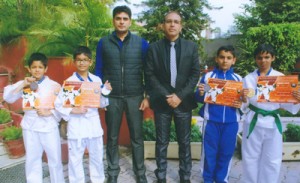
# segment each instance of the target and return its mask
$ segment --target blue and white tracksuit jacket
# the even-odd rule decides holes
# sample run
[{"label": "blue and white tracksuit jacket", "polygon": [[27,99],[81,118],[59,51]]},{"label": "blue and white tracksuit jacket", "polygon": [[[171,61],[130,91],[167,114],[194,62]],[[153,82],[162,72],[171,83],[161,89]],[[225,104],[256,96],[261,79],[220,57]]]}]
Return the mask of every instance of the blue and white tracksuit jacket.
[{"label": "blue and white tracksuit jacket", "polygon": [[[215,182],[219,183],[224,182],[228,182],[228,178],[230,167],[230,163],[234,152],[236,141],[236,137],[238,130],[238,122],[240,118],[240,113],[237,108],[220,105],[212,104],[205,103],[198,113],[204,118],[205,127],[203,132],[203,136],[204,156],[202,154],[202,158],[204,158],[204,163],[203,178],[205,183]],[[214,70],[206,74],[201,78],[200,83],[207,84],[209,78],[216,78],[220,79],[229,80],[242,81],[242,77],[234,73],[232,68],[225,72],[217,68],[214,69]],[[196,90],[195,97],[198,102],[204,103],[204,96],[199,96],[199,90]]]}]

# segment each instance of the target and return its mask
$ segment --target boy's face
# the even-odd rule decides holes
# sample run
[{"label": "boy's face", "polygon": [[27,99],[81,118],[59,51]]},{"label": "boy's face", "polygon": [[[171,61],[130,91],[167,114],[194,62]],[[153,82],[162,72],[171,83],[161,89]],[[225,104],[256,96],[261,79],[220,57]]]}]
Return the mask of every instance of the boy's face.
[{"label": "boy's face", "polygon": [[81,55],[77,55],[74,61],[75,66],[77,70],[77,72],[84,73],[84,72],[88,72],[89,70],[89,68],[92,64],[92,60],[87,56],[83,54],[79,54]]},{"label": "boy's face", "polygon": [[37,79],[35,80],[40,80],[44,75],[46,72],[48,67],[45,67],[42,62],[37,60],[38,61],[33,61],[31,65],[28,68],[28,70],[32,77],[33,76],[35,78]]},{"label": "boy's face", "polygon": [[121,33],[126,33],[129,29],[129,28],[131,25],[131,20],[128,14],[124,12],[122,12],[120,13],[115,15],[115,17],[113,19],[113,24],[116,32]]},{"label": "boy's face", "polygon": [[275,60],[275,56],[272,56],[270,53],[264,52],[263,53],[257,54],[255,58],[255,60],[259,69],[260,72],[268,72],[270,70],[272,62]]},{"label": "boy's face", "polygon": [[229,51],[221,50],[223,51],[220,51],[219,55],[215,58],[215,62],[216,61],[218,65],[220,70],[226,71],[230,69],[232,65],[236,62],[236,57],[234,57],[232,53]]}]

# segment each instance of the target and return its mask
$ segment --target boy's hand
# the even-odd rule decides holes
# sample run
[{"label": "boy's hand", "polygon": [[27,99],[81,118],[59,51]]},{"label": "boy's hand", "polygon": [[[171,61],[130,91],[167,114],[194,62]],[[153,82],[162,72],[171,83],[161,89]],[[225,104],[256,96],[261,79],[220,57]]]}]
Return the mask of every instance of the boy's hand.
[{"label": "boy's hand", "polygon": [[247,102],[247,98],[250,90],[245,88],[243,88],[241,94],[241,98],[242,102],[246,103]]},{"label": "boy's hand", "polygon": [[112,89],[110,82],[107,80],[104,84],[106,88],[107,89],[111,91]]},{"label": "boy's hand", "polygon": [[38,115],[41,116],[45,116],[43,117],[50,116],[52,115],[51,109],[47,109],[39,108],[36,110]]},{"label": "boy's hand", "polygon": [[299,104],[300,101],[300,91],[293,91],[292,94],[298,101]]},{"label": "boy's hand", "polygon": [[32,77],[25,77],[24,80],[23,86],[24,88],[30,86],[30,83],[34,82],[35,80],[36,82],[36,78]]},{"label": "boy's hand", "polygon": [[204,95],[204,90],[205,92],[204,88],[204,84],[198,84],[199,95],[202,96]]},{"label": "boy's hand", "polygon": [[242,103],[241,99],[240,101],[234,101],[233,103],[233,107],[237,108],[241,108]]},{"label": "boy's hand", "polygon": [[82,106],[80,107],[74,107],[71,112],[71,114],[83,114],[87,113],[87,108],[86,108]]}]

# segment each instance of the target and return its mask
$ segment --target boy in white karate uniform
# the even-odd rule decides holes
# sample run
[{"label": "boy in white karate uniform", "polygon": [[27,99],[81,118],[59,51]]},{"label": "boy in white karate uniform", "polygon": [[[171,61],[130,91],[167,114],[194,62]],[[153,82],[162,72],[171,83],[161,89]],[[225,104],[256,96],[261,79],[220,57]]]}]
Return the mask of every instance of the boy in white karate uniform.
[{"label": "boy in white karate uniform", "polygon": [[[243,96],[243,103],[242,109],[245,114],[243,117],[244,121],[243,126],[242,160],[243,168],[243,183],[278,183],[282,158],[282,138],[280,117],[277,109],[282,108],[294,114],[298,112],[300,104],[276,103],[261,103],[257,102],[257,92],[253,97],[249,98],[247,96],[250,90],[257,88],[257,80],[258,76],[279,76],[283,74],[275,70],[271,67],[271,63],[275,60],[275,51],[271,45],[267,44],[263,44],[258,46],[254,52],[254,56],[258,69],[246,76],[243,81],[244,85]],[[300,92],[294,92],[293,95],[297,98]]]},{"label": "boy in white karate uniform", "polygon": [[[101,126],[100,117],[97,108],[87,108],[83,107],[65,108],[63,106],[63,91],[61,90],[55,102],[55,107],[61,114],[64,119],[68,122],[67,129],[69,156],[68,172],[69,170],[69,179],[70,183],[86,183],[83,166],[83,157],[85,149],[87,148],[89,153],[89,164],[90,178],[92,183],[103,183],[105,179],[103,161],[103,130]],[[75,81],[98,82],[102,83],[101,79],[97,76],[94,75],[89,72],[89,68],[92,64],[92,54],[89,48],[81,46],[74,51],[73,56],[74,61],[77,71],[72,74],[66,81]],[[101,107],[105,107],[108,103],[108,99],[104,97],[101,97]],[[110,90],[112,89],[110,83],[106,81],[105,88]]]},{"label": "boy in white karate uniform", "polygon": [[[30,110],[24,110],[24,116],[21,122],[21,126],[23,130],[23,136],[26,153],[26,163],[25,161],[26,179],[26,183],[43,183],[42,157],[43,152],[44,150],[47,156],[51,183],[63,183],[64,181],[63,170],[61,158],[61,144],[58,126],[58,124],[61,118],[55,109],[48,108],[33,108]],[[47,70],[47,65],[48,59],[44,54],[38,53],[33,53],[30,57],[28,63],[28,70],[32,77],[24,77],[26,78],[12,85],[9,85],[4,88],[4,100],[9,103],[12,103],[22,97],[26,99],[24,89],[29,90],[29,85],[34,91],[29,91],[36,96],[42,96],[46,93],[59,91],[60,85],[46,76],[44,76]]]}]

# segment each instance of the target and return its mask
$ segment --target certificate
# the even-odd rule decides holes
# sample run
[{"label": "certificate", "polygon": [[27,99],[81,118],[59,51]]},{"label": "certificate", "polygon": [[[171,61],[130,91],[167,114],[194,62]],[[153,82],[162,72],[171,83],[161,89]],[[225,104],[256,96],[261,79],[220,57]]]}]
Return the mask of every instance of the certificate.
[{"label": "certificate", "polygon": [[54,107],[54,102],[60,90],[60,86],[58,85],[47,86],[47,90],[44,90],[40,91],[39,89],[35,90],[34,91],[29,88],[24,88],[22,98],[23,98],[22,105],[23,110],[31,110],[40,108],[49,109],[53,109]]},{"label": "certificate", "polygon": [[290,75],[286,76],[259,76],[257,82],[257,102],[265,102],[286,103],[298,103],[299,101],[295,98],[292,95],[292,91],[296,91],[299,90],[298,80],[298,76],[296,75]]},{"label": "certificate", "polygon": [[231,80],[225,80],[213,78],[209,78],[206,87],[207,89],[205,97],[204,102],[213,104],[229,106],[233,106],[234,102],[236,101],[240,101],[241,93],[243,86],[242,82]]},{"label": "certificate", "polygon": [[99,108],[100,106],[101,89],[100,87],[101,83],[99,82],[91,82],[71,81],[65,81],[63,87],[63,107],[77,107],[82,106],[92,108]]}]

